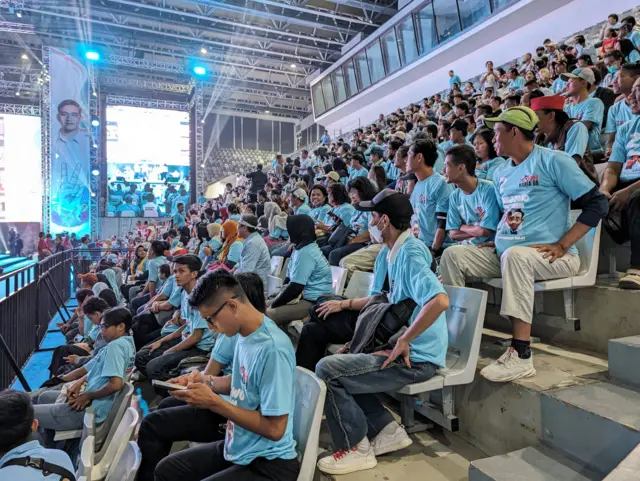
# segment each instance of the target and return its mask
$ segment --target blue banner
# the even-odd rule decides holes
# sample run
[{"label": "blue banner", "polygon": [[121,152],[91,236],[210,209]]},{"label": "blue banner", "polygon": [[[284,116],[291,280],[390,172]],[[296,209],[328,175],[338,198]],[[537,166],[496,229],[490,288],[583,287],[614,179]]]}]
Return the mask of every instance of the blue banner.
[{"label": "blue banner", "polygon": [[89,78],[87,69],[79,60],[56,48],[50,48],[49,62],[50,82],[50,108],[51,196],[51,218],[50,229],[53,234],[66,231],[81,236],[90,234],[90,194],[89,185],[90,156],[89,145],[90,139]]}]

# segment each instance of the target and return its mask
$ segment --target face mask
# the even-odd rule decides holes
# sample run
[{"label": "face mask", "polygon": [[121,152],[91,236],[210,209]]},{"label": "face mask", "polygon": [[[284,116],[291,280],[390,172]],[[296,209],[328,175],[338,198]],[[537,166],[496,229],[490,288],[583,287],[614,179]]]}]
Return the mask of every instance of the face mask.
[{"label": "face mask", "polygon": [[370,227],[369,229],[369,233],[376,243],[381,244],[383,241],[382,234],[384,229],[382,230],[379,228],[377,224],[375,225]]},{"label": "face mask", "polygon": [[614,65],[615,66],[611,66],[607,67],[609,73],[614,74],[619,70],[619,67]]}]

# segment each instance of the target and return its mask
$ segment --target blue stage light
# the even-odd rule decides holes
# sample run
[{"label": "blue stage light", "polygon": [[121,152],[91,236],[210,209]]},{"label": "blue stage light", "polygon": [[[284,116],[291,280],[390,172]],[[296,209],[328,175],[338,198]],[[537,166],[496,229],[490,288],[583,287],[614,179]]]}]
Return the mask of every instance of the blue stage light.
[{"label": "blue stage light", "polygon": [[201,66],[195,66],[193,69],[194,74],[199,75],[201,76],[206,74],[207,72],[205,67]]},{"label": "blue stage light", "polygon": [[85,57],[87,60],[94,61],[98,61],[100,58],[100,54],[96,51],[88,51],[85,53]]}]

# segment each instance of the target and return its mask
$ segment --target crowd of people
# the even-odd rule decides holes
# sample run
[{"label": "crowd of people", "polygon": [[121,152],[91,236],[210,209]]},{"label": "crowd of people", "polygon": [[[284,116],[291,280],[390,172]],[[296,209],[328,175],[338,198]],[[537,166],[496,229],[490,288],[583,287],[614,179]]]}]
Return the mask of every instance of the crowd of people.
[{"label": "crowd of people", "polygon": [[[51,379],[29,396],[10,391],[0,393],[0,421],[16,425],[0,444],[0,464],[34,453],[47,459],[49,451],[28,442],[32,431],[39,431],[47,448],[54,448],[53,431],[81,428],[84,409],[91,403],[98,423],[105,419],[116,394],[130,374],[133,382],[165,381],[185,388],[158,392],[162,400],[141,424],[138,441],[142,454],[139,480],[296,480],[300,468],[292,429],[296,394],[296,365],[314,371],[327,385],[325,414],[335,451],[317,462],[320,470],[329,474],[343,474],[376,467],[377,457],[410,446],[412,440],[375,395],[430,379],[445,363],[448,341],[445,313],[450,304],[443,285],[462,286],[471,278],[504,278],[500,314],[512,321],[512,346],[479,374],[493,382],[505,382],[536,375],[530,343],[535,281],[576,276],[581,266],[575,244],[601,222],[616,242],[632,241],[630,267],[620,281],[621,288],[640,289],[640,68],[635,18],[611,15],[601,34],[599,50],[577,35],[572,46],[548,42],[506,72],[489,62],[478,82],[464,82],[452,71],[448,98],[441,93],[388,115],[381,114],[376,122],[335,141],[325,134],[321,146],[294,159],[278,155],[268,172],[261,164],[226,187],[221,197],[177,204],[166,232],[146,223],[127,238],[95,243],[100,255],[89,255],[89,239],[59,236],[54,244],[43,234],[38,248],[45,256],[75,243],[83,260],[75,315],[59,326],[68,342],[55,350],[50,367]],[[331,266],[373,273],[373,287],[367,297],[347,299],[333,294]],[[265,294],[273,256],[289,258],[283,287],[271,296]],[[396,332],[377,330],[388,310],[400,324]],[[305,320],[299,339],[292,341],[285,328],[292,320]],[[172,453],[174,441],[196,441],[204,444]],[[70,469],[56,450],[48,461]],[[328,344],[345,345],[336,355],[325,355]],[[372,331],[364,334],[357,326],[364,318]],[[569,209],[582,210],[573,224]]]}]

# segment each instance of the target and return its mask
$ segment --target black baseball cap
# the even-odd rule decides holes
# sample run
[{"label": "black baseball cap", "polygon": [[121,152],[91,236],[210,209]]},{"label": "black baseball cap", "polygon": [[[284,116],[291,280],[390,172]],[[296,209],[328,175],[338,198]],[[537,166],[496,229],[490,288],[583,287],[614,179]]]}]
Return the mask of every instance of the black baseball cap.
[{"label": "black baseball cap", "polygon": [[389,189],[383,189],[370,201],[361,201],[354,207],[360,211],[374,211],[382,214],[386,214],[390,219],[403,220],[409,221],[414,212],[408,196],[399,192]]},{"label": "black baseball cap", "polygon": [[405,181],[418,181],[417,177],[414,172],[410,172],[398,177],[398,180]]}]

